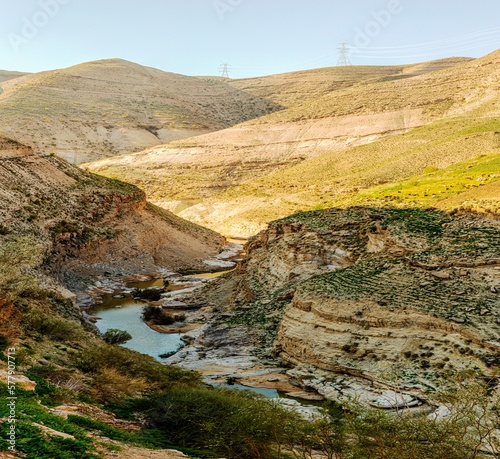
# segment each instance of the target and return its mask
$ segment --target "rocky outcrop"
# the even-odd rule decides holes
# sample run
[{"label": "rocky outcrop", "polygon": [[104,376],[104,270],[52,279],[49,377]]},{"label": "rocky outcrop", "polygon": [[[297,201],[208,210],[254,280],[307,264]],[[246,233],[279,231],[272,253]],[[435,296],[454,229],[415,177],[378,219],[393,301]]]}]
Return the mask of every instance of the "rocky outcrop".
[{"label": "rocky outcrop", "polygon": [[213,232],[187,222],[146,202],[144,193],[135,187],[115,180],[105,179],[83,171],[54,156],[29,155],[0,161],[0,214],[3,238],[11,238],[19,234],[31,235],[35,241],[45,248],[45,267],[68,287],[74,288],[77,279],[87,276],[155,272],[160,268],[203,267],[203,260],[218,253],[224,242],[224,238]]},{"label": "rocky outcrop", "polygon": [[0,160],[6,157],[15,156],[20,156],[32,154],[33,152],[32,148],[28,146],[23,145],[17,141],[0,136]]},{"label": "rocky outcrop", "polygon": [[291,305],[286,309],[280,326],[276,348],[280,357],[296,366],[305,364],[329,372],[350,374],[371,381],[382,381],[392,376],[406,379],[405,371],[412,369],[413,377],[432,377],[434,385],[438,383],[436,377],[440,370],[455,372],[475,367],[486,371],[491,358],[500,350],[499,346],[457,324],[436,317],[409,307],[403,310],[390,310],[374,301],[327,300],[318,296],[301,292],[296,294]]},{"label": "rocky outcrop", "polygon": [[401,386],[419,392],[445,385],[447,380],[463,370],[473,371],[491,379],[499,365],[500,307],[500,223],[498,219],[470,214],[453,216],[433,210],[350,208],[299,214],[271,224],[268,230],[251,239],[247,244],[248,258],[239,269],[210,287],[203,296],[216,304],[218,297],[231,304],[228,323],[248,326],[252,331],[263,330],[260,352],[262,356],[269,352],[293,367],[289,373],[301,386],[318,389],[324,395],[334,399],[348,385],[394,389],[395,380]]}]

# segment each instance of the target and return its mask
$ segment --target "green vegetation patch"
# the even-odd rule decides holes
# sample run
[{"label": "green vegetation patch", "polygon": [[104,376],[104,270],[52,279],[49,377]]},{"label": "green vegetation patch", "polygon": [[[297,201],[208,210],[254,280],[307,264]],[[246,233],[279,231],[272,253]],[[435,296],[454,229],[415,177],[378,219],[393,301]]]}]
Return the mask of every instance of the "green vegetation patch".
[{"label": "green vegetation patch", "polygon": [[[440,170],[431,166],[425,168],[423,174],[411,177],[403,181],[374,187],[349,197],[345,196],[338,199],[339,204],[344,204],[350,201],[359,204],[368,205],[372,204],[411,205],[426,207],[436,206],[443,202],[443,207],[447,207],[446,199],[468,191],[472,191],[500,180],[500,154],[496,153],[488,155],[482,155],[474,159],[468,160]],[[481,197],[481,190],[477,190],[478,199]],[[452,208],[451,202],[448,207]]]},{"label": "green vegetation patch", "polygon": [[[39,403],[39,394],[26,391],[18,387],[16,391],[17,398],[16,403],[16,414],[18,418],[16,424],[16,449],[25,454],[26,459],[97,459],[102,458],[96,451],[92,441],[87,435],[85,431],[61,417],[51,414],[48,409]],[[9,422],[3,422],[0,426],[0,450],[8,450],[7,442],[9,426]],[[71,435],[75,438],[63,438],[45,434],[34,423],[41,425],[65,434]],[[8,416],[8,405],[3,403],[0,407],[0,417]],[[8,393],[6,384],[0,384],[0,390],[2,394]]]}]

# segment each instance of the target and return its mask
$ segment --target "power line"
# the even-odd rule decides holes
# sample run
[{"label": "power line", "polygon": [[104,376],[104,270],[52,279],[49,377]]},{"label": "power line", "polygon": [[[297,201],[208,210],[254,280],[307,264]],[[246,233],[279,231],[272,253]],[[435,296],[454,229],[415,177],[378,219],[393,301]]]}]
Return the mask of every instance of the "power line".
[{"label": "power line", "polygon": [[230,66],[228,63],[224,63],[219,66],[219,71],[221,72],[221,76],[224,78],[229,78],[229,73],[231,70]]},{"label": "power line", "polygon": [[352,65],[349,56],[350,49],[349,48],[345,42],[341,42],[338,48],[337,49],[339,53],[339,58],[337,64],[337,66],[348,66]]}]

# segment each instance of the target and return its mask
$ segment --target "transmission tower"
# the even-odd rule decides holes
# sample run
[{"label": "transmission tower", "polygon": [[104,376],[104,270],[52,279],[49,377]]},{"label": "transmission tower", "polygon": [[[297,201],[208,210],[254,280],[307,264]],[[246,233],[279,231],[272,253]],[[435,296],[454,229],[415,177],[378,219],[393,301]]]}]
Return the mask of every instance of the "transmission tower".
[{"label": "transmission tower", "polygon": [[352,64],[349,57],[350,50],[346,43],[342,41],[337,49],[339,52],[339,58],[337,64],[337,66],[348,66],[352,65]]},{"label": "transmission tower", "polygon": [[220,65],[219,70],[221,72],[221,76],[224,78],[229,78],[230,67],[228,63],[225,63]]}]

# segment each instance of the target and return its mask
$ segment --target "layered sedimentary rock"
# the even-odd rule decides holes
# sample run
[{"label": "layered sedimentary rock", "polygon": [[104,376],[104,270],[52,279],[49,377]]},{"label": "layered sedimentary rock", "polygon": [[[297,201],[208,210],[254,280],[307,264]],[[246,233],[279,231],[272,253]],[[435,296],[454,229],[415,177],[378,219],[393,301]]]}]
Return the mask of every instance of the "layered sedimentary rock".
[{"label": "layered sedimentary rock", "polygon": [[267,351],[293,366],[292,372],[303,384],[326,390],[325,381],[333,383],[341,375],[370,384],[391,386],[395,380],[407,387],[424,390],[444,384],[463,369],[491,378],[499,364],[500,336],[500,227],[498,219],[475,214],[451,215],[433,210],[352,208],[299,214],[271,224],[268,230],[251,239],[247,245],[248,259],[237,272],[212,287],[211,298],[222,297],[233,305],[229,321],[262,330],[261,342],[267,344]]}]

